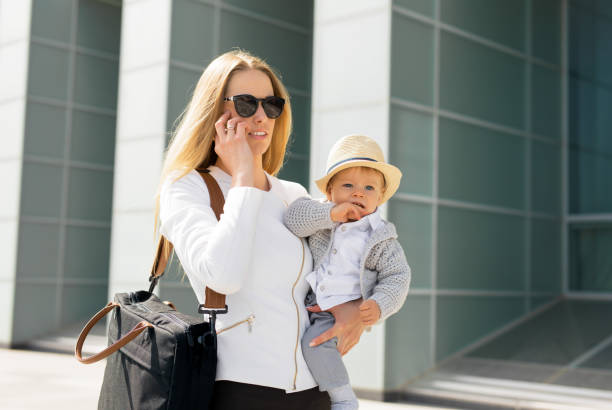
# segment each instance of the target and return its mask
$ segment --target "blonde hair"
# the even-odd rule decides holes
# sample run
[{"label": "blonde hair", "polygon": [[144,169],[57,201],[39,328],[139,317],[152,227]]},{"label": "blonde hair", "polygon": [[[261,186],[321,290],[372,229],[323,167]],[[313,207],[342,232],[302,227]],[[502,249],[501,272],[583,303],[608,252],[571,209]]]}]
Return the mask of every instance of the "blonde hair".
[{"label": "blonde hair", "polygon": [[288,92],[273,69],[263,60],[246,51],[237,49],[225,53],[217,57],[206,67],[197,84],[190,102],[182,113],[178,125],[173,133],[166,153],[156,197],[155,222],[155,233],[158,226],[160,191],[166,179],[173,173],[173,180],[178,180],[194,169],[208,167],[216,162],[217,156],[213,147],[213,139],[216,134],[215,123],[224,112],[224,95],[228,84],[233,74],[238,71],[253,69],[261,71],[268,76],[272,84],[274,95],[285,99],[284,109],[280,117],[276,119],[270,146],[262,158],[263,169],[271,175],[277,175],[283,164],[286,147],[292,127],[291,107]]}]

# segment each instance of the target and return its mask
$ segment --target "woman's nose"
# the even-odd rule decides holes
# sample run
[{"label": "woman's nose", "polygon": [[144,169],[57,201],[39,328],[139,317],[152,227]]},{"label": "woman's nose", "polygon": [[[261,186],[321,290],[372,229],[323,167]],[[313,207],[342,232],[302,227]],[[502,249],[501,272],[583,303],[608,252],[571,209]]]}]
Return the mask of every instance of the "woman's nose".
[{"label": "woman's nose", "polygon": [[260,101],[258,104],[258,107],[253,117],[253,118],[256,123],[260,123],[264,121],[266,119],[266,115],[263,109],[262,103]]}]

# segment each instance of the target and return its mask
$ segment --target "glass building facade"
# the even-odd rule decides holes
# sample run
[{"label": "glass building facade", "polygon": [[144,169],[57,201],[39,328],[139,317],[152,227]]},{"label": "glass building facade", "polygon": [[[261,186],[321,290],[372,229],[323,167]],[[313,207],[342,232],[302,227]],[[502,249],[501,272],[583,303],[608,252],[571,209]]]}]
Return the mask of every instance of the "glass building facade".
[{"label": "glass building facade", "polygon": [[[612,390],[612,141],[612,7],[607,0],[327,0],[305,1],[268,0],[0,0],[0,123],[4,132],[0,165],[5,202],[0,206],[0,301],[0,344],[16,347],[54,333],[76,330],[116,292],[145,288],[153,250],[154,197],[165,147],[204,67],[218,54],[239,46],[266,59],[279,72],[292,97],[294,129],[281,177],[299,182],[318,195],[312,180],[323,172],[328,149],[341,136],[355,131],[375,137],[404,175],[399,191],[383,210],[395,225],[413,271],[411,293],[401,311],[366,335],[346,360],[353,383],[361,395],[403,400],[430,394],[449,401],[463,392],[439,383],[454,382],[466,374],[476,386],[486,379]],[[158,288],[162,298],[172,300],[184,312],[192,311],[197,301],[175,261]]]}]

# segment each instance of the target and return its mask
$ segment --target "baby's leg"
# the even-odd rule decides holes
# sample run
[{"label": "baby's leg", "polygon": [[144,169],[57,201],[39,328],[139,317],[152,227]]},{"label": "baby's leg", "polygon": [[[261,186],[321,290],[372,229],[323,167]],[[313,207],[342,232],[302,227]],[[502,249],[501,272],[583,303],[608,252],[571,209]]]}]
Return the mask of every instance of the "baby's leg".
[{"label": "baby's leg", "polygon": [[328,312],[320,312],[318,313],[310,313],[311,326],[306,329],[302,341],[302,349],[304,357],[313,376],[319,385],[320,391],[327,391],[332,402],[332,410],[350,410],[358,408],[358,403],[355,395],[351,388],[347,372],[337,348],[338,341],[336,337],[315,347],[308,346],[312,340],[333,326],[335,322],[332,314]]}]

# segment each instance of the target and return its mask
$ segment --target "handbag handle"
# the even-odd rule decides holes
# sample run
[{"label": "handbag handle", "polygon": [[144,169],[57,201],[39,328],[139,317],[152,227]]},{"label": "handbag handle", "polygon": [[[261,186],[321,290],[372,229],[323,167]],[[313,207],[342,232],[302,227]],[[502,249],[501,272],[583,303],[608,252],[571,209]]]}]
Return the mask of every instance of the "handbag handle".
[{"label": "handbag handle", "polygon": [[94,316],[90,320],[85,326],[81,332],[77,341],[75,349],[75,356],[78,361],[84,364],[91,364],[101,360],[107,357],[121,348],[131,341],[147,328],[153,327],[154,326],[146,321],[140,322],[126,334],[114,343],[98,353],[86,358],[82,358],[82,346],[89,332],[98,321],[115,308],[120,306],[117,302],[110,302]]},{"label": "handbag handle", "polygon": [[[159,280],[163,275],[174,246],[162,235],[158,242],[157,250],[149,279],[151,283],[149,292],[152,292]],[[222,192],[217,182],[210,174],[208,169],[196,169],[204,181],[207,186],[209,194],[211,207],[218,221],[223,213],[224,197]],[[205,295],[205,302],[204,307],[208,309],[225,309],[225,295],[218,293],[206,286]]]}]

